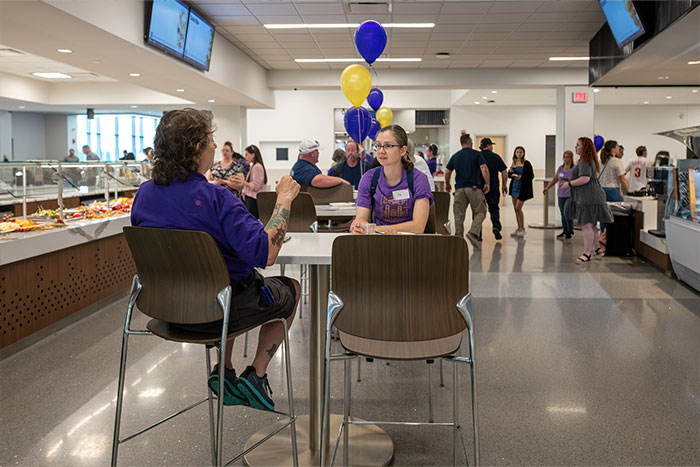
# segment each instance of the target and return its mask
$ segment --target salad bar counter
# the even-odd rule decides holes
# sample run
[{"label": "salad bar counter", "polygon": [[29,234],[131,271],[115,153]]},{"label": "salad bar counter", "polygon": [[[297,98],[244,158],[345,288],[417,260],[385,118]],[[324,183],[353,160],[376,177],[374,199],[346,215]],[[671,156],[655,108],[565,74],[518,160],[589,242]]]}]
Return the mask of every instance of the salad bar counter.
[{"label": "salad bar counter", "polygon": [[59,322],[105,298],[128,289],[135,273],[135,266],[122,232],[123,227],[130,224],[129,214],[132,198],[120,198],[109,203],[103,201],[73,209],[65,209],[61,220],[57,211],[41,209],[24,219],[3,218],[0,224],[0,352],[9,350],[16,351],[31,343],[48,330],[54,331]]}]

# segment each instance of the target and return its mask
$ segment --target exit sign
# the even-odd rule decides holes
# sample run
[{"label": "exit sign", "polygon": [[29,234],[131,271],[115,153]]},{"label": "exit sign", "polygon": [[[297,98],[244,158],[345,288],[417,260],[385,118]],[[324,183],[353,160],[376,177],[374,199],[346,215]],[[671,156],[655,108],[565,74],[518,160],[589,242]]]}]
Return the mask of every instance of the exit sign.
[{"label": "exit sign", "polygon": [[587,96],[585,92],[575,92],[577,93],[572,93],[572,102],[575,103],[586,103],[587,99]]}]

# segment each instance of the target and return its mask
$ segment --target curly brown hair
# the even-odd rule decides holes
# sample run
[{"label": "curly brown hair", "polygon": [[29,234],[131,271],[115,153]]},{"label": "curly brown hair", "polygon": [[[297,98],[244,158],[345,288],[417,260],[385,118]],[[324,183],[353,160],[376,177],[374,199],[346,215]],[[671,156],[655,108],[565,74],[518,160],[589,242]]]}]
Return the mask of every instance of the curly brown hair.
[{"label": "curly brown hair", "polygon": [[154,143],[152,177],[155,184],[160,185],[169,185],[171,181],[180,180],[185,180],[189,174],[198,170],[197,158],[207,147],[209,143],[208,135],[213,131],[212,124],[213,116],[210,111],[185,108],[166,112],[161,119],[156,130]]},{"label": "curly brown hair", "polygon": [[586,161],[590,165],[595,167],[596,172],[600,172],[600,167],[598,158],[594,143],[592,139],[587,137],[581,137],[577,140],[581,142],[581,148],[580,159]]}]

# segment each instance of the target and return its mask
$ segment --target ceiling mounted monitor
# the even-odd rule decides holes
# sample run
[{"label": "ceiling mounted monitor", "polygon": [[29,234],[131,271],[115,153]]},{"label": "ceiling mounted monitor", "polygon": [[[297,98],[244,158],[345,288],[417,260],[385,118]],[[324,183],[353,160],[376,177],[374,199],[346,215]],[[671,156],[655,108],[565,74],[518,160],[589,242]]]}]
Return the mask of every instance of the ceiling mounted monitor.
[{"label": "ceiling mounted monitor", "polygon": [[632,0],[599,0],[600,6],[606,18],[609,27],[619,47],[622,47],[645,33],[645,31]]},{"label": "ceiling mounted monitor", "polygon": [[184,50],[184,59],[192,65],[208,72],[211,59],[215,28],[198,14],[193,10],[190,11]]},{"label": "ceiling mounted monitor", "polygon": [[178,57],[182,57],[184,52],[189,12],[189,7],[183,3],[177,0],[153,0],[150,12],[150,17],[147,23],[146,42],[155,47]]}]

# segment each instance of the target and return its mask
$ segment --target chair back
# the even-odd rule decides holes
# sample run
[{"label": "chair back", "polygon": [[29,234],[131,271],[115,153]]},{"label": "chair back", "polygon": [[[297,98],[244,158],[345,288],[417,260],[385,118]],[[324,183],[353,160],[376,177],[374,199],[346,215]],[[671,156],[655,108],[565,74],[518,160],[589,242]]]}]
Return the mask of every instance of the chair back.
[{"label": "chair back", "polygon": [[343,183],[334,187],[326,188],[318,188],[311,186],[307,187],[306,192],[312,197],[314,205],[325,205],[334,202],[354,202],[353,187],[348,184]]},{"label": "chair back", "polygon": [[[291,208],[289,223],[287,232],[310,232],[310,226],[317,221],[316,213],[314,203],[311,197],[308,193],[299,193],[293,202]],[[257,196],[259,215],[259,220],[266,226],[273,212],[277,197],[277,192],[260,192]]]},{"label": "chair back", "polygon": [[136,303],[140,311],[153,318],[171,323],[186,324],[211,322],[223,319],[223,312],[217,300],[217,294],[230,284],[229,272],[217,244],[209,234],[199,231],[138,227],[128,226],[123,229],[137,269],[137,275],[142,287]]},{"label": "chair back", "polygon": [[469,261],[468,250],[465,239],[452,236],[426,235],[354,235],[338,237],[334,242],[332,250],[332,289],[345,304],[334,324],[340,331],[357,337],[385,341],[424,341],[443,338],[459,334],[466,328],[466,324],[456,307],[459,300],[468,293]]},{"label": "chair back", "polygon": [[435,212],[435,232],[444,235],[449,235],[449,233],[445,227],[445,225],[449,220],[449,209],[451,198],[450,193],[438,191],[433,193]]},{"label": "chair back", "polygon": [[437,233],[436,226],[436,216],[435,203],[430,203],[429,214],[424,231],[424,233],[429,234],[433,234]]}]

